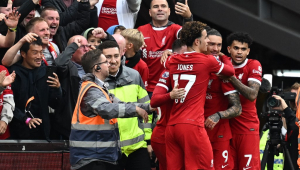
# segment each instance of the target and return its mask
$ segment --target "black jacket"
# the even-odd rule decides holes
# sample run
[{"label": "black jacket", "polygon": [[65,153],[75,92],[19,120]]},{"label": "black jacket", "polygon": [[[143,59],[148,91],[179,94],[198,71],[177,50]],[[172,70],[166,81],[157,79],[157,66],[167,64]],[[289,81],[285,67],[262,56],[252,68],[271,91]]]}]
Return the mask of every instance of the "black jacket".
[{"label": "black jacket", "polygon": [[65,26],[59,26],[58,30],[56,34],[53,38],[56,43],[61,51],[62,51],[67,47],[67,43],[70,38],[75,35],[81,35],[81,33],[85,30],[90,27],[90,22],[94,24],[95,21],[97,23],[98,20],[91,21],[91,15],[95,17],[97,17],[97,8],[95,8],[92,10],[90,10],[90,6],[89,2],[80,3],[82,2],[78,3],[78,11],[76,20],[72,21],[74,22],[69,23]]},{"label": "black jacket", "polygon": [[[14,139],[43,139],[50,140],[49,136],[50,134],[50,125],[49,112],[48,105],[55,109],[62,100],[61,88],[52,88],[48,86],[47,82],[46,70],[46,66],[42,66],[38,68],[32,69],[28,69],[22,66],[22,61],[19,62],[10,67],[9,70],[10,72],[14,70],[16,73],[16,77],[14,83],[12,83],[12,89],[14,93],[15,109],[14,113],[14,117],[10,125],[11,137]],[[42,124],[37,126],[37,128],[30,129],[25,123],[26,118],[31,117],[31,114],[26,115],[25,111],[25,106],[28,99],[33,96],[35,99],[31,102],[29,110],[35,118],[39,118],[42,119]]]},{"label": "black jacket", "polygon": [[[296,116],[295,113],[297,112],[293,111],[290,107],[287,107],[284,111],[286,120],[287,128],[287,147],[289,151],[293,164],[294,168],[297,169],[298,165],[297,166],[298,152],[298,141],[299,127],[295,124],[296,120]],[[289,170],[291,169],[289,165],[288,161],[285,161],[284,168],[284,170]]]}]

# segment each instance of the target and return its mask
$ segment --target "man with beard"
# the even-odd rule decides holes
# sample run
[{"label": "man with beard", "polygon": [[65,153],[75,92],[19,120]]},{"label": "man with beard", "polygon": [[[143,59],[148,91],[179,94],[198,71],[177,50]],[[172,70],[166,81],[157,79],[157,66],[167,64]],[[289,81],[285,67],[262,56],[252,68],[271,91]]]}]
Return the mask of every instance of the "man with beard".
[{"label": "man with beard", "polygon": [[246,59],[249,54],[251,45],[253,40],[248,33],[238,32],[230,34],[227,38],[227,42],[228,46],[227,49],[230,56],[232,60],[233,67],[235,68],[235,75],[227,78],[240,94],[240,99],[242,107],[242,113],[241,115],[230,120],[230,124],[232,133],[231,148],[231,152],[233,160],[235,164],[233,169],[260,169],[260,155],[259,144],[260,140],[259,131],[259,120],[257,115],[256,104],[256,100],[261,83],[262,77],[262,68],[260,62],[256,60],[252,59]]},{"label": "man with beard", "polygon": [[[233,162],[229,159],[230,153],[230,140],[232,136],[229,123],[229,119],[241,115],[241,106],[238,92],[235,89],[230,82],[226,81],[222,81],[216,74],[211,74],[207,89],[205,102],[204,109],[205,122],[206,130],[210,140],[212,146],[214,158],[214,168],[217,170],[226,169],[231,170],[233,167]],[[228,65],[232,66],[231,62],[227,56],[220,54],[222,46],[222,36],[218,31],[214,29],[210,29],[207,34],[210,41],[208,43],[207,50],[206,54],[212,55],[217,59]],[[220,118],[218,114],[220,114]],[[221,55],[221,57],[218,56]]]}]

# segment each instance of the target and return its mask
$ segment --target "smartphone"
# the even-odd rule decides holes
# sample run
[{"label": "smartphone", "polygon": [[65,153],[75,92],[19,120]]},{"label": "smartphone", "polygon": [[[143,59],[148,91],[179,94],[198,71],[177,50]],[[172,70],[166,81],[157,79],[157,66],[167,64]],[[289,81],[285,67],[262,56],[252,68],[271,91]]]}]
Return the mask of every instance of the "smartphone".
[{"label": "smartphone", "polygon": [[7,7],[8,3],[8,0],[0,0],[0,7]]},{"label": "smartphone", "polygon": [[47,66],[47,72],[46,70],[47,80],[49,76],[54,77],[52,78],[56,77],[52,74],[55,73],[56,73],[57,69],[57,67],[53,66]]},{"label": "smartphone", "polygon": [[185,4],[185,0],[177,0],[177,2],[179,2],[183,4]]}]

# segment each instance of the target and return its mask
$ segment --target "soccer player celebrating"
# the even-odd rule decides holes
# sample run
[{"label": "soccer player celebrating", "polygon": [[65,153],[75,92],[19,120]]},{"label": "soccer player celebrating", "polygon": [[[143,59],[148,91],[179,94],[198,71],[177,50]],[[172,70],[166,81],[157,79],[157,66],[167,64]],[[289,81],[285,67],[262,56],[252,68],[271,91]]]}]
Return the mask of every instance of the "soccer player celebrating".
[{"label": "soccer player celebrating", "polygon": [[[205,113],[204,115],[206,119],[205,122],[206,129],[213,149],[214,161],[214,166],[215,170],[232,170],[234,163],[229,159],[230,151],[230,140],[232,137],[231,131],[229,123],[229,119],[241,115],[241,107],[239,95],[235,89],[230,82],[225,80],[223,81],[215,74],[211,74],[206,94],[205,106],[204,107]],[[207,50],[206,54],[212,55],[219,59],[226,64],[232,66],[230,59],[226,56],[220,53],[222,46],[222,36],[218,31],[214,29],[210,29],[207,34],[210,41],[208,43]]]},{"label": "soccer player celebrating", "polygon": [[262,77],[262,68],[260,62],[256,60],[250,59],[246,59],[250,51],[250,46],[253,40],[248,33],[237,32],[233,33],[227,37],[228,48],[227,48],[232,60],[232,63],[235,69],[235,76],[233,76],[228,79],[232,84],[236,88],[240,94],[240,99],[242,107],[242,113],[241,115],[230,120],[230,124],[232,133],[231,148],[231,153],[235,164],[233,169],[244,169],[242,170],[251,169],[260,169],[260,158],[259,143],[260,139],[259,132],[259,120],[257,115],[256,104],[256,100],[261,83]]},{"label": "soccer player celebrating", "polygon": [[172,87],[185,88],[185,92],[181,99],[175,99],[174,101],[165,135],[166,139],[167,165],[168,169],[176,170],[179,169],[214,169],[213,164],[213,154],[211,145],[204,126],[204,108],[205,96],[209,79],[211,73],[221,74],[227,76],[234,76],[234,69],[230,66],[225,65],[212,56],[203,54],[207,49],[208,37],[207,39],[206,25],[198,21],[186,23],[183,27],[180,36],[183,43],[187,45],[187,53],[174,55],[167,59],[165,65],[168,70],[169,68]]}]

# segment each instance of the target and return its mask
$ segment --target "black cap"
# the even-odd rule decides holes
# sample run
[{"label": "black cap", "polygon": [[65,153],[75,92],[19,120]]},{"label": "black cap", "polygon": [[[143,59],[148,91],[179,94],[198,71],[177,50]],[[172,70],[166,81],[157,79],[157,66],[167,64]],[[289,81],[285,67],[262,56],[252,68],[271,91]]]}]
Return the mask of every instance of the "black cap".
[{"label": "black cap", "polygon": [[13,7],[19,7],[25,2],[29,0],[27,0],[14,0],[12,6]]}]

